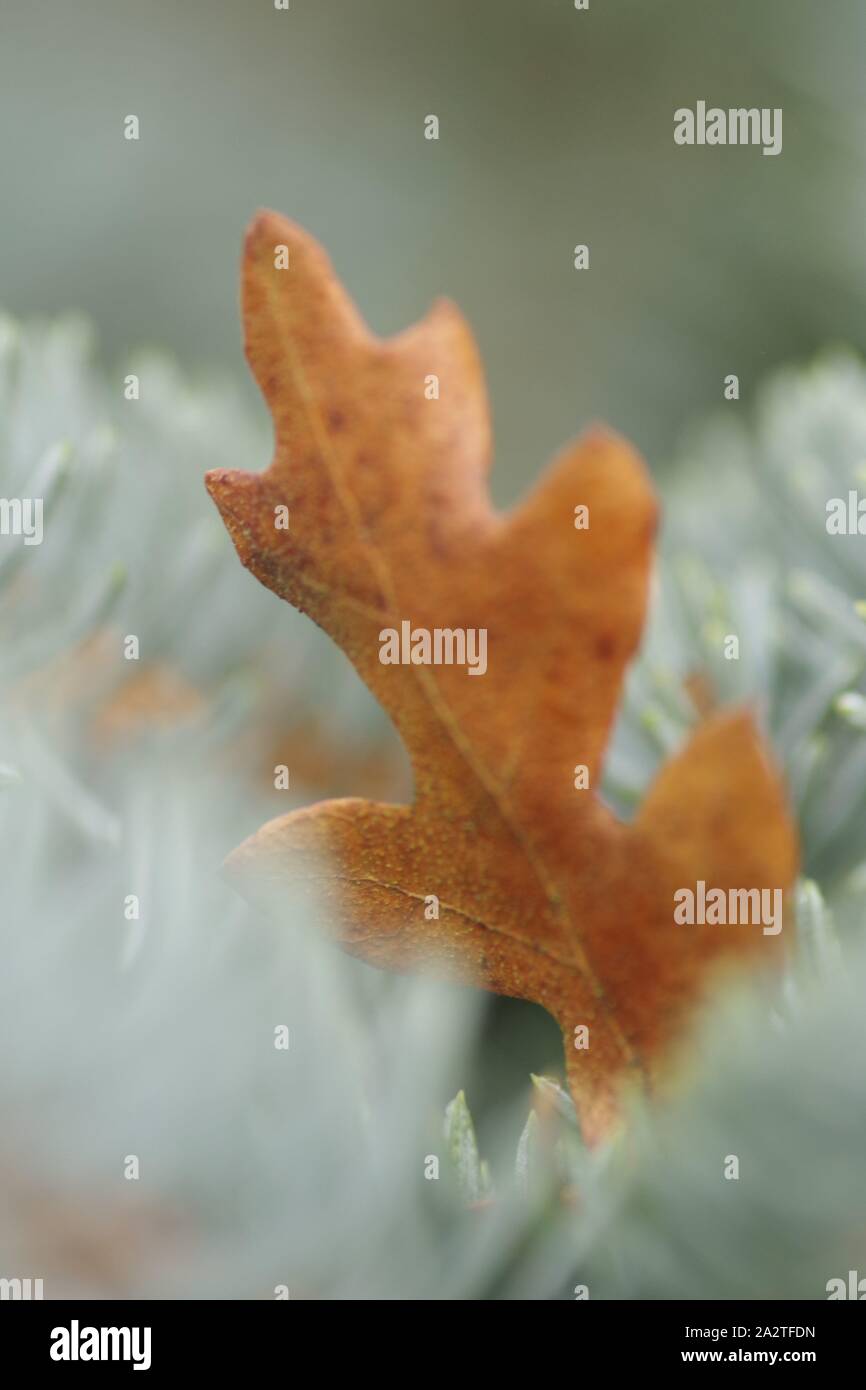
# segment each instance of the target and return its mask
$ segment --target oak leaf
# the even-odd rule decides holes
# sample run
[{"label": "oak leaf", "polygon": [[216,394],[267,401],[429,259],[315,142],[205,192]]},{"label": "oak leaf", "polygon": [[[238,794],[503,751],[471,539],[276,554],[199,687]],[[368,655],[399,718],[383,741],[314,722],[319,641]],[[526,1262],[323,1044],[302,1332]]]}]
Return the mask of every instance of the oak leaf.
[{"label": "oak leaf", "polygon": [[[370,334],[315,240],[281,216],[263,211],[248,230],[243,261],[243,308],[247,358],[273,416],[276,454],[263,474],[216,470],[206,480],[242,561],[262,583],[312,617],[341,647],[394,722],[412,761],[415,800],[409,807],[344,798],[275,819],[234,852],[228,863],[248,897],[264,900],[282,883],[319,873],[318,887],[336,909],[343,949],[381,967],[402,971],[420,969],[542,1004],[563,1029],[568,1080],[588,1139],[596,1139],[616,1116],[620,1089],[629,1076],[651,1089],[718,961],[772,955],[780,943],[757,925],[676,925],[673,893],[701,879],[717,888],[789,889],[796,871],[798,847],[781,786],[749,711],[712,713],[657,775],[633,823],[622,824],[596,794],[624,675],[643,628],[658,506],[644,465],[624,440],[597,428],[564,449],[525,501],[506,516],[492,510],[485,484],[491,449],[489,415],[481,366],[470,330],[453,304],[439,300],[421,323],[385,342]],[[488,670],[473,677],[466,665],[382,664],[381,633],[411,629],[487,630]],[[575,766],[587,767],[589,788],[575,790]],[[575,508],[586,507],[589,527],[575,528]]]}]

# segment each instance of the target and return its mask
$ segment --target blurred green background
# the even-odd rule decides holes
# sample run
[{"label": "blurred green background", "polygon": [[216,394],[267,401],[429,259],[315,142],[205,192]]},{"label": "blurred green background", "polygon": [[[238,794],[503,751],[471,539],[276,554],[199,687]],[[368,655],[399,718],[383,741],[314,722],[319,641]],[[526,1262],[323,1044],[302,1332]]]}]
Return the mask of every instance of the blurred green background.
[{"label": "blurred green background", "polygon": [[[767,370],[836,340],[864,348],[862,63],[866,10],[859,0],[769,0],[695,4],[693,0],[593,0],[585,13],[560,0],[292,0],[289,12],[274,11],[272,0],[3,0],[0,47],[0,177],[5,215],[0,243],[0,304],[19,315],[82,308],[95,318],[109,367],[129,347],[154,342],[196,368],[215,363],[244,378],[236,302],[237,264],[243,227],[257,205],[270,205],[298,219],[325,243],[340,274],[377,331],[390,334],[417,317],[440,292],[457,299],[474,325],[487,366],[495,415],[498,465],[492,487],[500,502],[512,501],[560,443],[592,418],[604,418],[633,438],[656,468],[664,466],[685,423],[722,402],[722,378],[736,371],[745,401]],[[759,148],[679,148],[673,143],[673,111],[697,102],[784,108],[782,155],[764,158]],[[123,139],[123,118],[133,112],[141,121],[140,142]],[[590,270],[575,272],[571,248],[589,244]],[[427,113],[440,116],[439,143],[422,138]]]},{"label": "blurred green background", "polygon": [[[59,1271],[55,1287],[265,1296],[285,1276],[310,1293],[503,1293],[503,1249],[449,1243],[453,1214],[431,1222],[418,1193],[418,1156],[441,1144],[444,1103],[465,1087],[485,1152],[512,1154],[527,1111],[530,1071],[562,1068],[558,1029],[535,1007],[378,974],[332,950],[291,903],[277,932],[251,917],[216,873],[224,853],[269,816],[332,795],[407,797],[409,770],[386,718],[326,636],[244,575],[201,481],[207,467],[265,467],[270,424],[243,362],[237,300],[240,239],[256,206],[276,207],[317,234],[375,330],[395,333],[448,293],[474,325],[490,381],[497,449],[491,490],[502,505],[515,500],[561,443],[598,417],[629,435],[661,476],[665,518],[656,601],[609,750],[605,789],[622,815],[634,811],[657,767],[695,722],[682,679],[706,673],[723,701],[754,700],[774,742],[802,831],[806,912],[798,912],[803,975],[786,979],[790,1035],[765,1005],[728,1023],[681,1112],[660,1120],[632,1165],[630,1206],[584,1177],[587,1269],[612,1296],[822,1296],[826,1278],[863,1262],[862,947],[836,972],[834,916],[846,951],[856,946],[866,909],[866,567],[861,537],[828,537],[824,503],[866,479],[866,368],[836,343],[864,353],[864,4],[807,0],[592,0],[584,13],[569,0],[296,0],[282,13],[268,0],[0,0],[0,311],[0,372],[0,494],[47,496],[46,544],[0,555],[0,934],[0,1020],[14,1065],[0,1072],[0,1169],[33,1173],[114,1252],[119,1238],[88,1215],[127,1208],[104,1176],[128,1146],[149,1154],[149,1196],[198,1231],[191,1262],[167,1241],[151,1269],[132,1241],[129,1272],[83,1261],[68,1239],[43,1267],[40,1230],[19,1232],[15,1203],[0,1204],[0,1269]],[[783,108],[783,150],[675,147],[673,112],[696,103]],[[719,1193],[718,1164],[736,1134],[755,1176],[737,1220]],[[517,1288],[537,1298],[570,1286],[551,1254],[527,1259],[516,1244]],[[274,1071],[270,1023],[291,1017],[295,1068]],[[142,676],[122,660],[120,636],[142,634]],[[120,915],[131,884],[145,904],[141,930]],[[142,371],[142,400],[131,409],[121,390],[126,370]],[[561,1234],[560,1269],[570,1271],[577,1247],[571,1225]],[[725,632],[743,634],[742,662],[720,656]],[[89,330],[68,309],[94,321],[103,368],[93,369]],[[291,764],[292,796],[274,790],[272,770]],[[590,269],[573,270],[574,244],[590,245]],[[727,374],[740,376],[741,401],[723,401]],[[140,118],[140,141],[123,139],[126,115]],[[429,113],[441,121],[439,142],[423,139]],[[9,1158],[9,1136],[32,1135]]]}]

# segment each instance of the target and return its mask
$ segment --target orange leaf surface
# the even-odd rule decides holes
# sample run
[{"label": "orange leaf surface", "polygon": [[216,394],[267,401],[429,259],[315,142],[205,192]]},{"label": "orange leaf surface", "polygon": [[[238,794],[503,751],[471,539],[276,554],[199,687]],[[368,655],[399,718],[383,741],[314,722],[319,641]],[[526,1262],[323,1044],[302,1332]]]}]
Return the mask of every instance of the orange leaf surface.
[{"label": "orange leaf surface", "polygon": [[[263,212],[248,231],[242,269],[246,354],[273,416],[276,455],[264,474],[216,470],[206,480],[243,563],[268,587],[313,618],[338,643],[391,717],[412,759],[415,793],[412,805],[333,800],[269,822],[228,861],[246,895],[262,900],[283,882],[311,877],[336,909],[344,949],[378,966],[401,971],[421,969],[542,1004],[563,1031],[568,1079],[587,1137],[598,1138],[617,1113],[618,1092],[628,1076],[652,1088],[668,1050],[701,996],[711,967],[721,960],[770,956],[782,941],[754,925],[681,925],[674,922],[674,893],[701,880],[718,889],[789,889],[797,869],[797,845],[779,779],[748,712],[713,713],[661,770],[632,824],[622,824],[596,795],[623,679],[644,625],[657,507],[647,470],[625,440],[598,428],[564,449],[522,505],[504,516],[492,509],[485,483],[492,448],[483,374],[472,335],[456,307],[439,300],[422,322],[387,342],[370,334],[314,239],[275,213]],[[410,628],[487,631],[487,670],[472,676],[467,665],[382,664],[382,632]],[[575,529],[576,506],[589,508],[589,529]],[[274,527],[278,507],[289,507],[289,530]],[[576,791],[574,771],[587,766],[590,786]],[[589,1028],[588,1049],[573,1045],[578,1025]],[[275,267],[281,245],[289,250],[288,269]],[[424,389],[437,376],[438,400]]]}]

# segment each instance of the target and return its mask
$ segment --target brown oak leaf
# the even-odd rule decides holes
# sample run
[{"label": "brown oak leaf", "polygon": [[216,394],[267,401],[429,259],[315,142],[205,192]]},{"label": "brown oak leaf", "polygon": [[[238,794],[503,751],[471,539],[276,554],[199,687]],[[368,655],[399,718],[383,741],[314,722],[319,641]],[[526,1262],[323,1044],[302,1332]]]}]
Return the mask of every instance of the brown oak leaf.
[{"label": "brown oak leaf", "polygon": [[[274,419],[275,455],[265,473],[214,470],[206,481],[243,563],[261,582],[314,619],[340,646],[391,717],[410,755],[415,782],[411,806],[338,799],[275,819],[234,852],[228,863],[248,897],[266,900],[284,882],[311,878],[335,910],[343,949],[381,967],[402,971],[420,969],[542,1004],[562,1027],[569,1083],[588,1139],[598,1138],[617,1113],[620,1088],[629,1077],[652,1090],[671,1044],[682,1031],[716,962],[772,956],[781,942],[757,925],[680,925],[674,922],[674,892],[683,887],[789,890],[797,868],[797,843],[779,779],[748,711],[712,713],[659,773],[632,824],[621,823],[596,793],[624,675],[643,629],[657,509],[647,470],[625,440],[597,428],[563,450],[524,502],[505,516],[492,509],[484,482],[492,446],[482,366],[470,331],[454,304],[439,300],[421,323],[385,342],[371,335],[315,240],[278,214],[261,212],[248,230],[242,267],[246,355]],[[467,664],[382,664],[382,634],[407,622],[412,630],[487,630],[487,672],[472,675]],[[576,766],[588,768],[589,788],[575,789]],[[578,1025],[588,1026],[589,1048],[576,1047]],[[589,527],[575,527],[578,506],[588,507]]]}]

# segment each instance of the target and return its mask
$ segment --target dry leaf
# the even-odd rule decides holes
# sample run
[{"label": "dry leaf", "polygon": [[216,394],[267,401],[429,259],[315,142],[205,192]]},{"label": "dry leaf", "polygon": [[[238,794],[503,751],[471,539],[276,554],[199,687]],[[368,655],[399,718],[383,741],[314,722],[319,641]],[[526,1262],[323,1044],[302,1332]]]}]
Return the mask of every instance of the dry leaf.
[{"label": "dry leaf", "polygon": [[[626,442],[598,428],[564,450],[521,506],[505,516],[492,511],[484,481],[490,454],[489,414],[479,358],[470,332],[456,307],[440,300],[422,322],[388,342],[373,337],[344,293],[320,247],[296,225],[264,211],[248,231],[242,272],[247,357],[275,420],[275,458],[263,475],[217,470],[206,481],[244,564],[267,586],[313,618],[342,648],[393,720],[412,760],[416,797],[411,807],[352,800],[327,802],[270,822],[235,852],[229,863],[247,896],[264,901],[280,883],[311,878],[338,910],[343,948],[378,966],[398,970],[421,968],[542,1004],[563,1030],[569,1082],[588,1138],[598,1137],[616,1114],[618,1089],[628,1076],[652,1086],[668,1047],[699,1000],[710,967],[720,960],[773,954],[781,941],[754,925],[676,925],[674,892],[702,880],[717,888],[789,889],[797,868],[796,838],[777,777],[748,712],[716,713],[698,728],[683,751],[663,767],[632,824],[621,824],[597,796],[602,761],[626,668],[642,634],[657,507],[646,469]],[[381,664],[380,633],[406,621],[415,629],[487,629],[488,668],[481,676],[460,665]],[[575,790],[575,766],[588,767],[589,789]],[[589,1028],[588,1050],[573,1045],[579,1024]],[[578,506],[588,507],[589,529],[574,527]],[[274,526],[279,507],[289,508],[289,530]]]},{"label": "dry leaf", "polygon": [[207,710],[207,700],[182,674],[164,663],[154,662],[135,673],[114,691],[98,710],[94,723],[94,731],[97,738],[110,744],[124,741],[157,728],[175,728],[200,719]]}]

